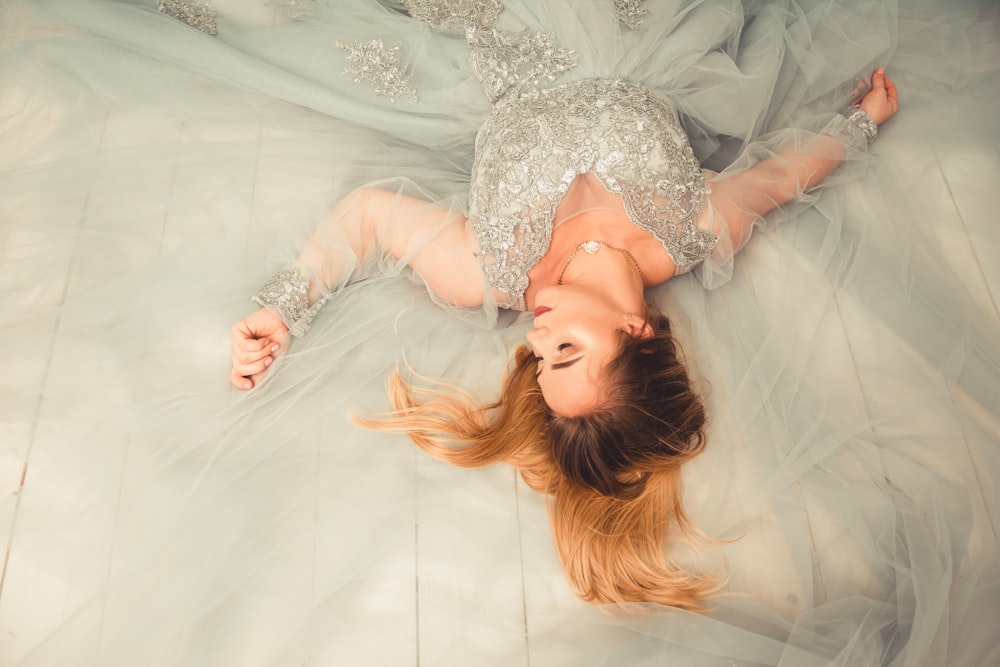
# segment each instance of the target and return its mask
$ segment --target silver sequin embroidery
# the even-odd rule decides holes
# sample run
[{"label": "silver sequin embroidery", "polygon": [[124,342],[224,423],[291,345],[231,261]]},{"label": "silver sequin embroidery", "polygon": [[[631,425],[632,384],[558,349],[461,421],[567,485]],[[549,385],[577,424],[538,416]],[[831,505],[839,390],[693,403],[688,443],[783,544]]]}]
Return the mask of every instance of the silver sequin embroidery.
[{"label": "silver sequin embroidery", "polygon": [[502,5],[499,0],[404,0],[403,4],[410,16],[428,23],[436,27],[446,29],[463,28],[470,25],[487,28],[494,25],[503,9]]},{"label": "silver sequin embroidery", "polygon": [[527,272],[540,260],[549,247],[556,208],[577,175],[592,171],[610,192],[620,193],[630,221],[658,238],[683,273],[712,253],[718,237],[695,226],[709,191],[699,165],[671,105],[639,84],[622,81],[583,80],[537,91],[537,96],[506,96],[499,101],[477,137],[470,193],[470,219],[478,238],[482,265],[491,286],[509,297],[506,306],[523,306],[523,294],[528,285]]},{"label": "silver sequin embroidery", "polygon": [[337,42],[337,47],[347,52],[347,59],[354,64],[346,67],[344,73],[352,76],[355,83],[366,81],[372,86],[374,94],[386,97],[393,101],[400,97],[409,97],[416,99],[416,91],[410,83],[400,62],[399,45],[387,49],[380,38],[367,42],[354,41],[345,43]]},{"label": "silver sequin embroidery", "polygon": [[614,7],[615,15],[620,21],[633,30],[638,30],[641,26],[641,21],[640,17],[649,14],[648,10],[642,6],[645,0],[614,0]]},{"label": "silver sequin embroidery", "polygon": [[843,112],[834,117],[832,121],[824,128],[823,133],[831,135],[841,140],[852,149],[862,151],[867,149],[870,144],[878,135],[878,126],[864,110],[856,106],[852,106]]},{"label": "silver sequin embroidery", "polygon": [[213,36],[217,34],[217,13],[212,6],[211,2],[207,0],[186,1],[182,0],[158,0],[157,5],[158,11],[178,20],[195,29]]},{"label": "silver sequin embroidery", "polygon": [[485,29],[469,26],[467,30],[467,39],[471,50],[470,59],[473,70],[483,85],[491,100],[495,102],[514,86],[537,87],[542,80],[551,81],[560,73],[577,65],[577,55],[572,50],[558,47],[551,33],[545,32],[531,32],[526,29],[520,32],[501,31],[493,28]]},{"label": "silver sequin embroidery", "polygon": [[311,327],[311,323],[329,297],[324,297],[311,306],[308,303],[309,280],[303,276],[297,268],[290,268],[278,272],[271,277],[251,299],[255,303],[261,306],[270,308],[276,312],[288,328],[290,333],[297,337],[305,335]]}]

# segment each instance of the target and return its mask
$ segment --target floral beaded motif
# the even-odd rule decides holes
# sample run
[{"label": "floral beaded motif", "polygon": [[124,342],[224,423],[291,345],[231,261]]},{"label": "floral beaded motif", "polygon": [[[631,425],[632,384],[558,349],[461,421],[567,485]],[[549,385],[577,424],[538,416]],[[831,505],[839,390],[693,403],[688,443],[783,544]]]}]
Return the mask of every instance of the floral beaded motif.
[{"label": "floral beaded motif", "polygon": [[386,48],[380,38],[366,42],[337,42],[337,48],[347,52],[347,59],[354,64],[346,67],[344,73],[353,76],[354,82],[369,81],[375,95],[387,97],[394,102],[396,97],[410,97],[416,99],[416,91],[410,83],[400,62],[399,45]]},{"label": "floral beaded motif", "polygon": [[852,106],[837,116],[824,128],[823,132],[838,138],[854,150],[864,151],[878,135],[878,126],[864,110],[856,106]]},{"label": "floral beaded motif", "polygon": [[470,25],[467,29],[467,39],[471,50],[470,57],[472,69],[484,87],[491,100],[495,102],[511,88],[519,84],[529,87],[536,87],[542,80],[553,81],[558,74],[576,66],[577,56],[573,51],[557,46],[551,33],[525,30],[516,33],[489,28],[484,30]]},{"label": "floral beaded motif", "polygon": [[301,337],[310,330],[311,322],[329,297],[324,297],[311,306],[308,302],[309,280],[302,276],[298,269],[292,268],[280,271],[272,276],[250,300],[261,306],[270,308],[276,312],[294,336]]},{"label": "floral beaded motif", "polygon": [[641,21],[640,17],[649,13],[647,9],[642,6],[645,0],[614,0],[614,7],[615,15],[620,21],[633,30],[638,30],[641,26]]},{"label": "floral beaded motif", "polygon": [[490,27],[494,25],[503,9],[502,5],[499,0],[404,0],[403,4],[410,16],[440,28],[448,29],[461,28],[468,26]]},{"label": "floral beaded motif", "polygon": [[676,116],[669,104],[639,84],[622,81],[583,80],[537,91],[537,96],[506,95],[499,101],[477,137],[470,193],[470,219],[480,243],[480,258],[490,286],[508,296],[508,306],[521,304],[528,284],[527,273],[546,253],[552,236],[555,211],[576,175],[592,171],[610,192],[619,193],[631,221],[660,240],[681,273],[689,270],[713,251],[718,237],[695,226],[708,192],[702,172]]},{"label": "floral beaded motif", "polygon": [[209,0],[194,0],[189,2],[184,0],[158,0],[157,8],[161,13],[176,19],[197,30],[213,36],[217,34],[217,14]]}]

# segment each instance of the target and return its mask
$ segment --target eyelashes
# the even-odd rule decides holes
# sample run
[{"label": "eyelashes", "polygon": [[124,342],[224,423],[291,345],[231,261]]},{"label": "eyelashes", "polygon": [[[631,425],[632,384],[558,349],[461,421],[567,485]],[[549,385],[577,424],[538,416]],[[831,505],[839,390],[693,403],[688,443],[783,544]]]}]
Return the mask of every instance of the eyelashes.
[{"label": "eyelashes", "polygon": [[[557,352],[561,352],[573,346],[569,343],[563,343],[557,346]],[[542,357],[535,355],[533,358],[536,363],[543,361]]]}]

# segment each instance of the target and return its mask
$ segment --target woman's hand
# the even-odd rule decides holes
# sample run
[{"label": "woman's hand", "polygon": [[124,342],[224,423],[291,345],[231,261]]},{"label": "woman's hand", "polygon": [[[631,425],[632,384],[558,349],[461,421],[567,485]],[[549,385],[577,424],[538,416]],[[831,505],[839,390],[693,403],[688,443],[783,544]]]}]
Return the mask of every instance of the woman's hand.
[{"label": "woman's hand", "polygon": [[230,378],[232,384],[239,389],[248,390],[256,386],[265,372],[279,355],[287,349],[292,339],[287,327],[275,311],[264,307],[234,325],[231,331],[231,344],[232,370]]},{"label": "woman's hand", "polygon": [[876,124],[880,125],[896,113],[899,105],[896,86],[885,73],[884,68],[877,68],[872,76],[872,88],[861,100],[857,105],[869,115]]}]

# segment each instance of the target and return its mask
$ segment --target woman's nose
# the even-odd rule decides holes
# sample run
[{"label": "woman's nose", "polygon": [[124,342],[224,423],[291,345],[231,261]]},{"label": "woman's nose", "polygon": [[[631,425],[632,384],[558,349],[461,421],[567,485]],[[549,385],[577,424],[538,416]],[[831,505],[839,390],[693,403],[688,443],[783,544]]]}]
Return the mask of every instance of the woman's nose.
[{"label": "woman's nose", "polygon": [[545,328],[536,327],[531,329],[525,334],[527,340],[533,349],[537,350],[544,340],[545,334]]}]

